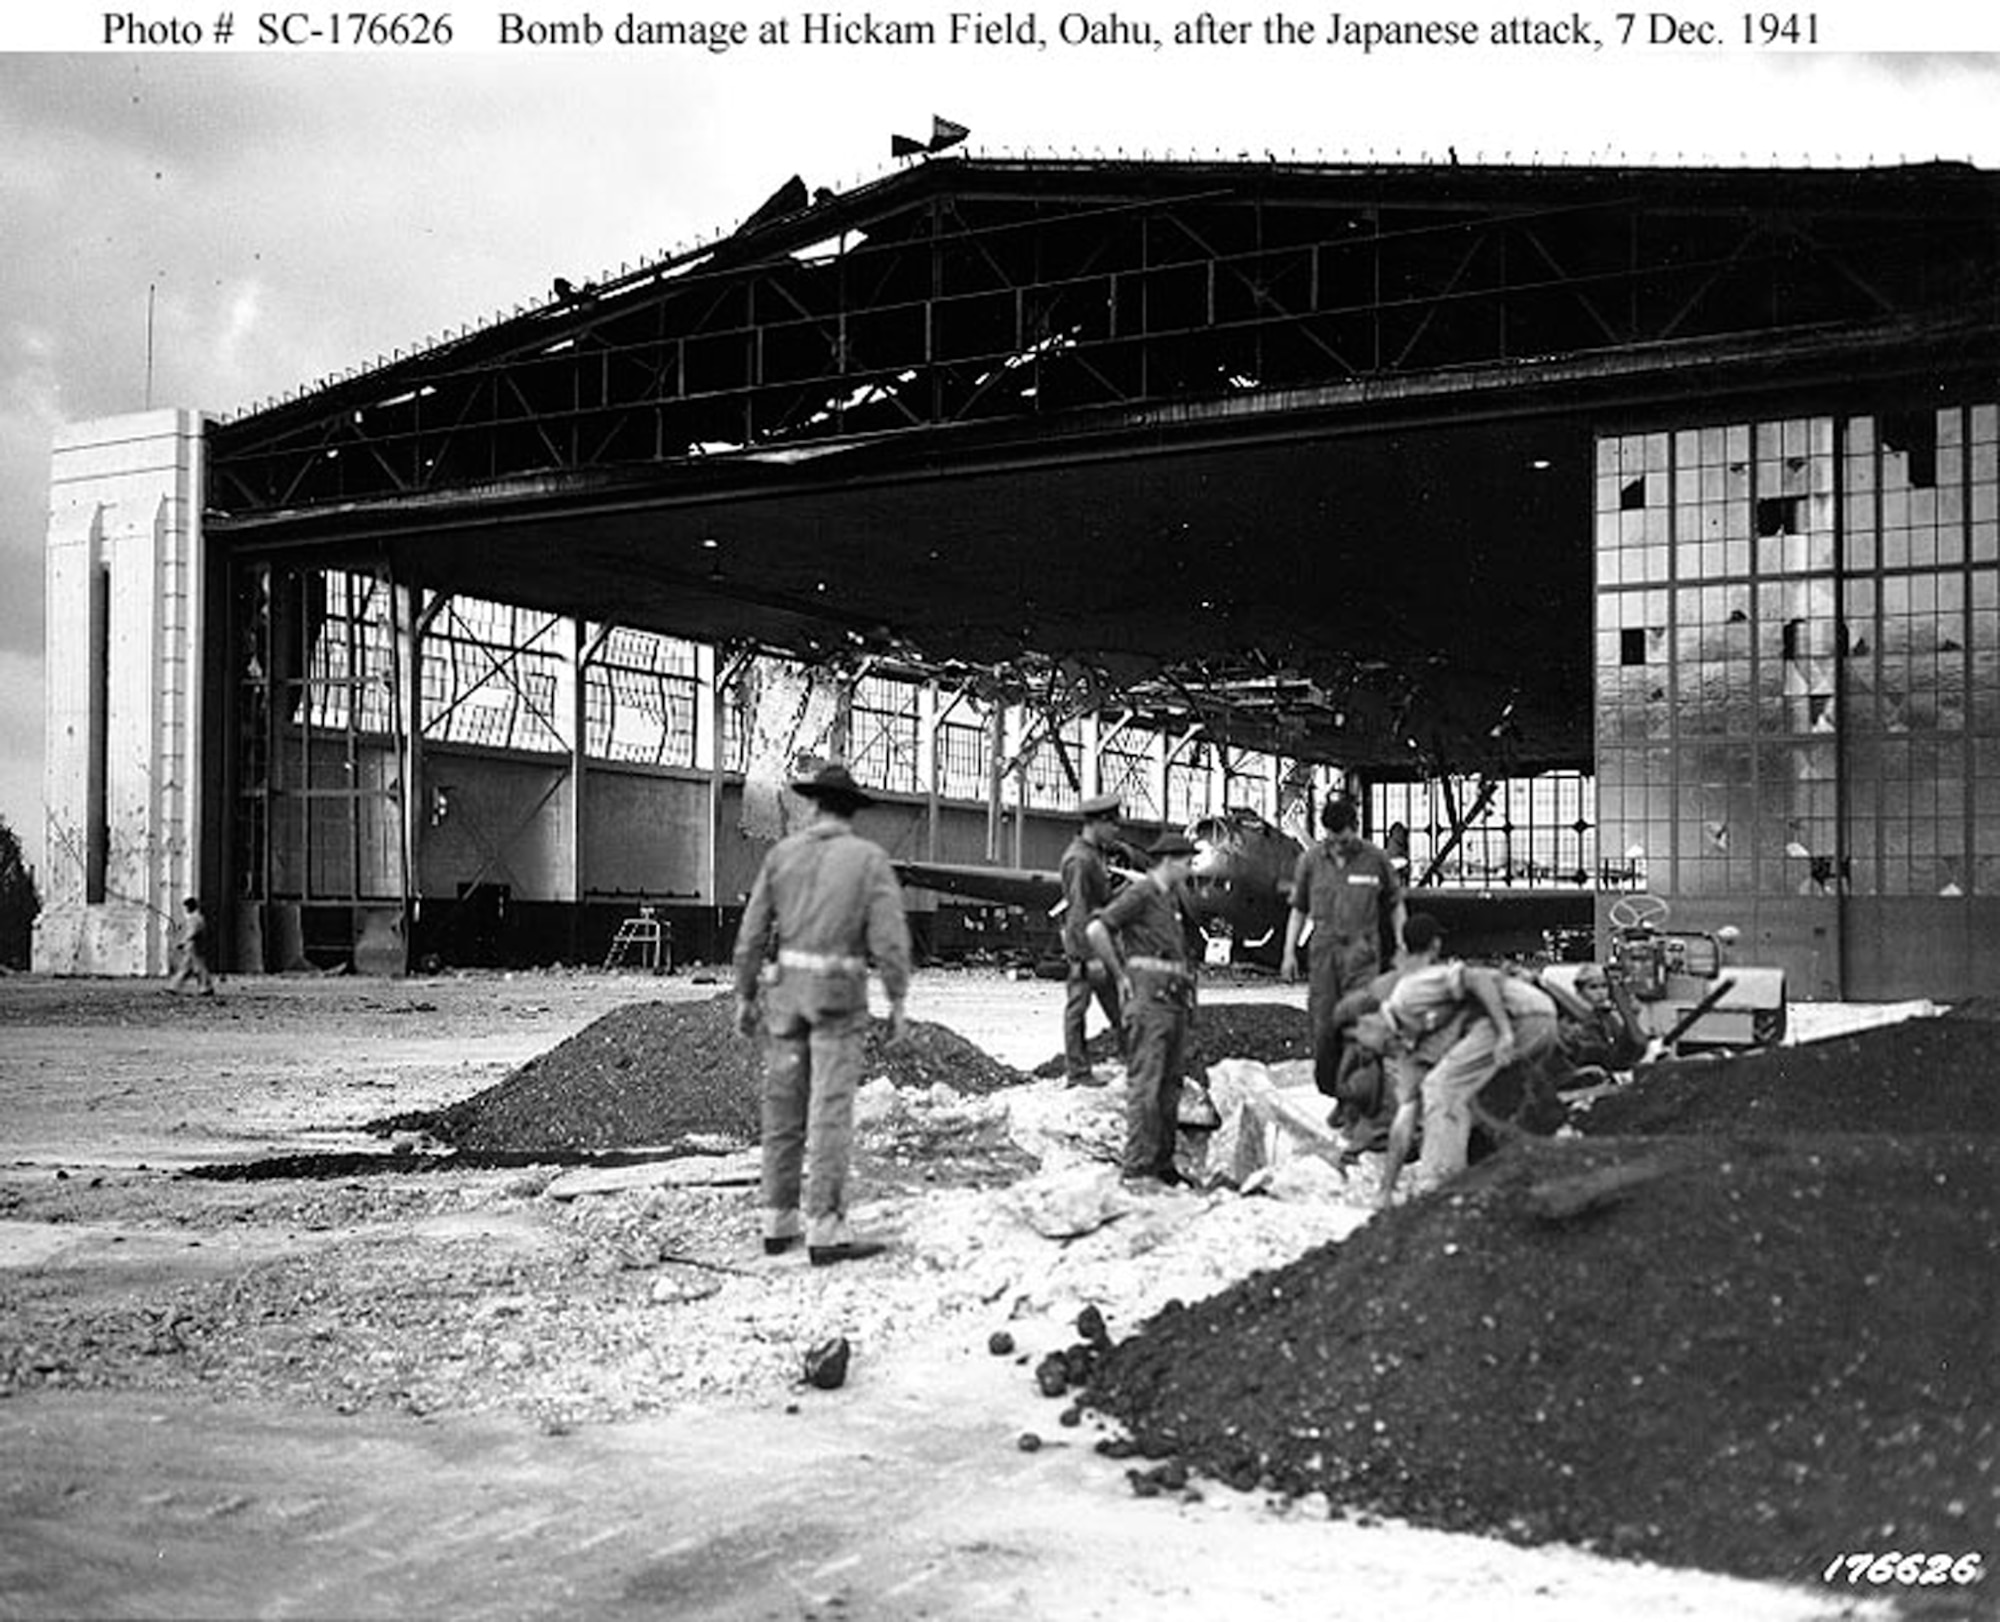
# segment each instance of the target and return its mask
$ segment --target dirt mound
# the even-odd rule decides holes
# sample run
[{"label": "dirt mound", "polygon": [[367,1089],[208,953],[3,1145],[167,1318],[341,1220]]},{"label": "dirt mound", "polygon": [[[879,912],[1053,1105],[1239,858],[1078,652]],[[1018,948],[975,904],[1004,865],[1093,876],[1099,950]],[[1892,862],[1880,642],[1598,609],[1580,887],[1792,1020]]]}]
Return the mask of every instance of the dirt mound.
[{"label": "dirt mound", "polygon": [[1228,1480],[1524,1542],[1571,1541],[1635,1558],[1813,1583],[1840,1553],[1992,1551],[2000,1535],[2000,1086],[1990,1013],[1975,1009],[1770,1052],[1660,1066],[1588,1111],[1583,1141],[1519,1144],[1434,1198],[1415,1201],[1283,1270],[1254,1276],[1212,1299],[1159,1314],[1102,1360],[1088,1400],[1130,1427],[1141,1449]]},{"label": "dirt mound", "polygon": [[1577,1124],[1590,1136],[1788,1132],[1951,1133],[2000,1134],[2000,1069],[1993,1061],[2000,1033],[1988,1019],[1956,1015],[1908,1020],[1833,1039],[1715,1059],[1671,1062],[1652,1067],[1629,1087],[1599,1099]]},{"label": "dirt mound", "polygon": [[[1226,1058],[1249,1059],[1269,1064],[1312,1057],[1309,1021],[1302,1007],[1274,1002],[1202,1002],[1189,1035],[1185,1058],[1187,1073],[1201,1080],[1209,1065]],[[1090,1039],[1086,1048],[1093,1063],[1115,1059],[1118,1047],[1108,1028]],[[1035,1067],[1033,1075],[1044,1078],[1062,1075],[1066,1062],[1059,1052]],[[1094,1024],[1102,1015],[1094,1011],[1090,1017]]]},{"label": "dirt mound", "polygon": [[[1322,1489],[1338,1504],[1526,1542],[1567,1541],[1661,1562],[1815,1583],[1841,1551],[1968,1551],[2000,1549],[2000,1292],[2000,1144],[1936,1136],[1887,1141],[1875,1138],[1531,1144],[1471,1173],[1449,1196],[1415,1202],[1284,1269],[1254,1276],[1191,1308],[1168,1308],[1104,1359],[1087,1401],[1126,1422],[1149,1457],[1175,1456],[1220,1479],[1300,1494]],[[1592,1173],[1611,1191],[1604,1202],[1563,1218],[1550,1190],[1590,1190]]]},{"label": "dirt mound", "polygon": [[[612,1011],[491,1087],[442,1109],[398,1115],[369,1123],[366,1129],[379,1135],[418,1130],[459,1150],[588,1151],[718,1140],[751,1144],[757,1139],[763,1045],[736,1032],[733,998],[726,993],[703,1001],[639,1003]],[[1027,1079],[945,1027],[912,1020],[907,1043],[889,1047],[887,1020],[871,1021],[866,1075],[888,1076],[898,1088],[927,1089],[940,1081],[962,1093],[985,1094]]]}]

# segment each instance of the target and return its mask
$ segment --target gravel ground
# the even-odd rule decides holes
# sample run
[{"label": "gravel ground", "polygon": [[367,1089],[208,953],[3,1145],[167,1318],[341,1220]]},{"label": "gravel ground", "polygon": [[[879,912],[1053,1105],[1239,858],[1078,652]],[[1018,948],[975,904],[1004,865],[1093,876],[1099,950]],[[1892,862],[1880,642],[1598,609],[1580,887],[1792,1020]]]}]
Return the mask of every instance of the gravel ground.
[{"label": "gravel ground", "polygon": [[[1340,1209],[1222,1198],[1139,1202],[1120,1195],[1111,1169],[1122,1124],[1122,1082],[1087,1090],[1034,1081],[938,1022],[913,1020],[907,1043],[887,1046],[887,1021],[873,1022],[854,1178],[859,1224],[898,1241],[888,1258],[852,1274],[762,1258],[752,1165],[727,1154],[754,1144],[759,1046],[734,1031],[732,999],[696,984],[668,982],[671,998],[621,1002],[467,1097],[357,1123],[371,1137],[422,1138],[423,1153],[286,1153],[200,1165],[173,1177],[145,1171],[25,1172],[0,1182],[0,1219],[78,1235],[119,1224],[158,1237],[146,1260],[173,1256],[157,1287],[108,1292],[63,1268],[0,1274],[0,1393],[38,1388],[185,1389],[303,1401],[343,1411],[521,1412],[555,1429],[718,1399],[773,1400],[796,1388],[805,1349],[836,1333],[872,1354],[959,1317],[979,1344],[993,1328],[1095,1305],[1125,1328],[1172,1296],[1213,1292],[1245,1266],[1283,1261],[1361,1220],[1360,1198]],[[303,1016],[330,1030],[391,1012],[446,1035],[471,1018],[458,984],[296,986],[300,1007],[269,985],[241,981],[222,1006],[95,985],[17,987],[51,1026],[111,1029],[280,1027]],[[584,1158],[638,1160],[628,1185],[562,1198],[562,1165]],[[506,986],[529,1014],[560,1009],[570,988],[563,976],[521,976]],[[1083,1232],[1049,1238],[1047,1208],[1082,1212]],[[716,1184],[665,1185],[669,1167]],[[512,1169],[466,1167],[482,1155]],[[955,976],[949,994],[979,989]]]},{"label": "gravel ground", "polygon": [[[1215,1482],[1260,1486],[1278,1501],[1373,1523],[1380,1516],[1809,1584],[1837,1552],[1886,1546],[2000,1553],[1995,1467],[1999,1151],[1949,1110],[1952,1133],[1913,1132],[1929,1074],[1956,1098],[1987,1086],[1991,1025],[1929,1020],[1775,1055],[1813,1073],[1747,1060],[1663,1073],[1591,1112],[1592,1136],[1502,1153],[1453,1190],[1371,1220],[1372,1168],[1280,1185],[1287,1198],[1123,1194],[1105,1164],[1120,1131],[1121,1083],[1083,1090],[1025,1078],[941,1021],[864,1091],[856,1222],[897,1242],[877,1263],[828,1271],[761,1257],[747,1157],[719,1152],[600,1171],[440,1169],[442,1156],[405,1154],[407,1174],[224,1181],[126,1168],[16,1164],[0,1177],[0,1228],[35,1253],[0,1272],[0,1394],[70,1390],[260,1398],[340,1412],[525,1415],[548,1431],[720,1403],[796,1403],[806,1349],[840,1334],[865,1364],[944,1335],[980,1352],[1006,1332],[1022,1386],[1050,1391],[1046,1437],[1073,1426],[1125,1460],[1135,1494],[1180,1497]],[[94,988],[24,991],[50,1026],[113,1041],[128,1027],[187,1031],[190,1097],[220,1022],[323,1070],[299,1034],[422,1027],[437,1045],[566,1024],[568,1034],[457,1090],[427,1047],[411,1067],[433,1118],[516,1124],[543,1142],[595,1133],[723,1150],[740,1137],[743,1045],[721,1046],[713,989],[673,984],[665,1001],[616,985],[525,977],[500,987],[300,988],[227,987],[222,1007]],[[123,1131],[117,1111],[179,1112],[113,1070],[76,1120]],[[1668,1129],[1723,1087],[1755,1133]],[[998,1043],[1015,1062],[1051,1047],[1053,993]],[[1273,1039],[1260,1057],[1279,1058],[1297,1007],[1275,1001],[1223,1018]],[[920,1005],[970,1022],[997,990],[955,978]],[[399,1116],[351,1114],[383,1081],[370,1075],[327,1094],[334,1119],[385,1131]],[[636,1115],[634,1072],[708,1087]],[[1792,1095],[1840,1105],[1826,1121],[1757,1111]],[[1925,1588],[1903,1597],[1946,1615],[1963,1591]],[[1618,1107],[1662,1119],[1607,1135]],[[69,1265],[72,1248],[130,1265]]]},{"label": "gravel ground", "polygon": [[[621,1418],[714,1399],[777,1400],[797,1387],[805,1349],[836,1333],[870,1356],[956,1318],[980,1344],[992,1330],[1097,1306],[1124,1329],[1172,1297],[1212,1293],[1245,1266],[1278,1264],[1360,1220],[1361,1212],[1227,1197],[1133,1200],[1091,1158],[1115,1136],[1119,1102],[1113,1089],[1080,1094],[1042,1083],[1003,1101],[920,1096],[865,1126],[856,1165],[858,1227],[897,1241],[890,1255],[869,1267],[827,1271],[761,1256],[749,1171],[722,1187],[638,1186],[564,1199],[557,1168],[227,1183],[123,1175],[10,1182],[0,1194],[0,1218],[77,1229],[114,1222],[146,1228],[184,1251],[210,1251],[218,1271],[113,1293],[59,1268],[0,1275],[0,1394],[39,1387],[190,1390],[412,1412],[515,1410],[554,1428]],[[1044,1206],[1083,1211],[1089,1230],[1053,1239],[1033,1226]],[[283,1253],[244,1261],[243,1235],[282,1235]]]}]

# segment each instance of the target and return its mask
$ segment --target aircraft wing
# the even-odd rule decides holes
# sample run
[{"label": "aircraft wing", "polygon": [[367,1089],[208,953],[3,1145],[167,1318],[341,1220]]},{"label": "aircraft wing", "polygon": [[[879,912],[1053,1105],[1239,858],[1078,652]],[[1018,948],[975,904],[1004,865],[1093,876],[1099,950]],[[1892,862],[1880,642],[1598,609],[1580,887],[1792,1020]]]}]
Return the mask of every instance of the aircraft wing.
[{"label": "aircraft wing", "polygon": [[949,864],[895,860],[891,865],[902,884],[939,893],[1020,906],[1054,914],[1064,901],[1060,876],[1054,871],[1001,867],[988,864]]}]

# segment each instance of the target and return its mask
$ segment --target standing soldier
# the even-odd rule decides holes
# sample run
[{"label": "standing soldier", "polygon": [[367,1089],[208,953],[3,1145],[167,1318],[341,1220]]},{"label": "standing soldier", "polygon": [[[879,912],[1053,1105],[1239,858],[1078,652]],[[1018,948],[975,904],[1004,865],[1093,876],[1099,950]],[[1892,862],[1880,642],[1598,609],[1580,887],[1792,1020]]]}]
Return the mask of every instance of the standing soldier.
[{"label": "standing soldier", "polygon": [[1183,1181],[1174,1162],[1187,1028],[1195,1005],[1195,980],[1187,949],[1191,918],[1185,887],[1196,846],[1182,834],[1168,832],[1149,848],[1149,872],[1125,887],[1087,927],[1088,941],[1119,989],[1125,1024],[1127,1074],[1126,1137],[1121,1169],[1128,1186],[1150,1189]]},{"label": "standing soldier", "polygon": [[1300,855],[1295,868],[1281,964],[1284,979],[1297,981],[1299,939],[1308,920],[1311,924],[1308,1011],[1316,1063],[1327,1076],[1338,1070],[1338,1049],[1323,1055],[1321,1048],[1339,1042],[1334,1009],[1344,995],[1366,986],[1390,965],[1401,946],[1405,909],[1401,883],[1388,855],[1358,835],[1356,805],[1350,797],[1329,799],[1321,816],[1327,836]]},{"label": "standing soldier", "polygon": [[756,1034],[761,974],[772,959],[775,969],[762,991],[762,1022],[766,1037],[766,1074],[761,1110],[765,1253],[779,1255],[803,1238],[814,1266],[878,1255],[886,1245],[855,1239],[848,1226],[846,1193],[853,1138],[853,1103],[863,1067],[869,1018],[866,977],[872,960],[890,1001],[891,1042],[905,1040],[910,948],[900,889],[883,849],[852,832],[854,812],[875,802],[840,764],[829,764],[791,788],[816,804],[815,821],[774,845],[760,868],[742,921],[734,958],[737,1026],[746,1035]]},{"label": "standing soldier", "polygon": [[1122,1023],[1117,985],[1088,942],[1087,927],[1092,917],[1111,900],[1113,883],[1106,855],[1115,844],[1121,803],[1117,794],[1103,794],[1083,801],[1079,809],[1083,825],[1062,856],[1060,873],[1064,902],[1062,937],[1067,970],[1063,1028],[1066,1082],[1070,1086],[1090,1085],[1094,1080],[1086,1045],[1086,1020],[1093,997],[1099,1002],[1122,1049]]}]

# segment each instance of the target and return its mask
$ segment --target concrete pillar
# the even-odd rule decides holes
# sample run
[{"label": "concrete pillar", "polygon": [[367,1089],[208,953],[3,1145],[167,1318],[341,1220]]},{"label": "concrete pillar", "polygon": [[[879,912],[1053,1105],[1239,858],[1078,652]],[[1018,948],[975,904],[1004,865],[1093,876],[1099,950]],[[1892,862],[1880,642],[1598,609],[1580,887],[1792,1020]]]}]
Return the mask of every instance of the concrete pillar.
[{"label": "concrete pillar", "polygon": [[[198,893],[203,545],[201,531],[203,448],[201,418],[191,411],[158,410],[78,424],[58,432],[52,458],[45,636],[47,679],[45,786],[47,876],[32,949],[36,971],[60,974],[146,975],[164,973],[181,898]],[[215,919],[225,898],[203,896],[204,909]]]}]

